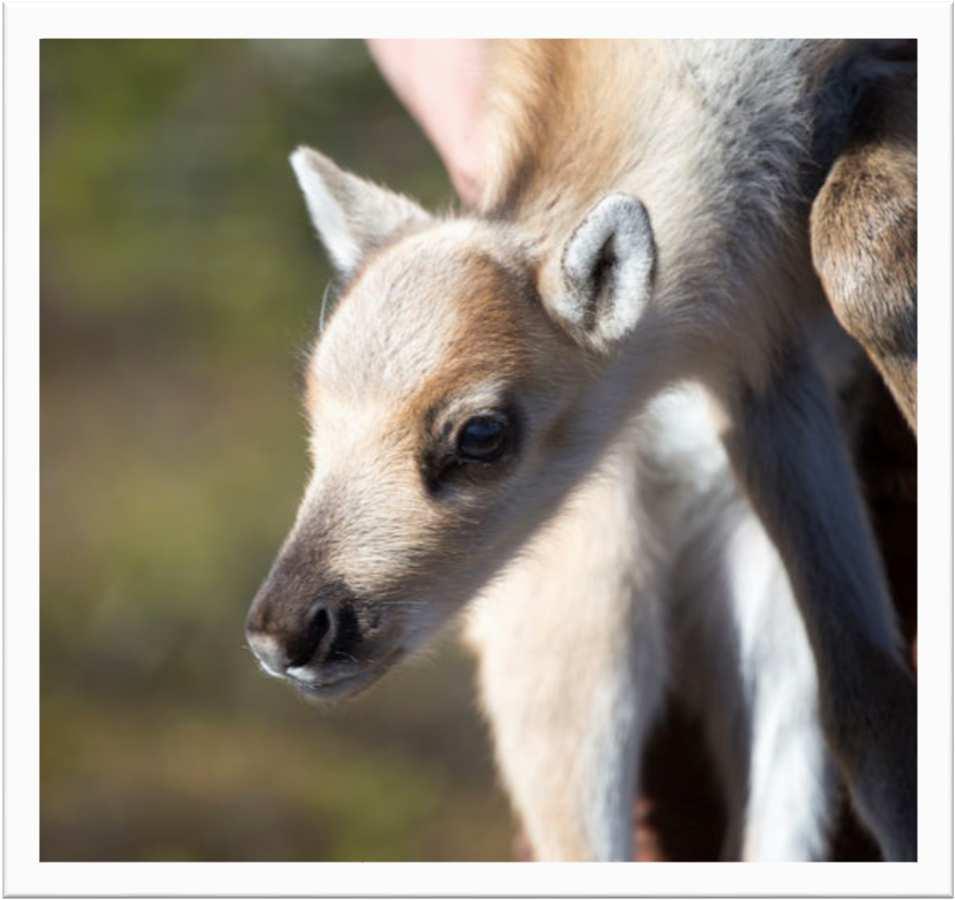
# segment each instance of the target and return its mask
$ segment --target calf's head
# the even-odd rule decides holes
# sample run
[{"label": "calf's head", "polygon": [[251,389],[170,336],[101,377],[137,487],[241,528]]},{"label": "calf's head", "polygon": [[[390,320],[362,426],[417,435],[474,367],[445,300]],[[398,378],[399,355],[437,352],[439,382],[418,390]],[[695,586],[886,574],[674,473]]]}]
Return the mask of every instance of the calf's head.
[{"label": "calf's head", "polygon": [[341,279],[340,297],[313,346],[305,381],[312,473],[293,526],[248,614],[247,640],[265,670],[315,695],[332,698],[356,692],[418,647],[502,567],[585,467],[588,451],[600,437],[581,410],[606,364],[634,327],[650,291],[655,250],[646,211],[635,198],[614,194],[599,202],[567,238],[556,258],[541,258],[513,226],[470,218],[434,219],[413,202],[342,171],[323,155],[304,147],[293,154],[292,163],[317,231]]}]

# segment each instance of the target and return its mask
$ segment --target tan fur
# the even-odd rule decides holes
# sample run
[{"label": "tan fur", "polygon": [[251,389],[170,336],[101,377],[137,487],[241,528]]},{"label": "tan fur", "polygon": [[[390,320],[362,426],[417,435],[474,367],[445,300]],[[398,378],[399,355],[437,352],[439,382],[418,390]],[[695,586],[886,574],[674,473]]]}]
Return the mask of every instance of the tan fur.
[{"label": "tan fur", "polygon": [[[580,604],[581,628],[546,604],[529,641],[543,654],[555,628],[570,670],[545,682],[527,669],[527,685],[575,685],[575,710],[599,709],[598,719],[559,746],[582,740],[597,764],[574,772],[573,789],[531,813],[542,792],[530,788],[518,805],[540,823],[537,840],[557,855],[626,858],[634,756],[653,703],[639,711],[625,701],[654,682],[660,641],[643,646],[621,625],[642,606],[641,564],[660,574],[672,563],[674,584],[693,571],[705,587],[734,565],[738,581],[726,603],[755,611],[787,635],[797,608],[805,631],[799,675],[754,632],[743,674],[769,692],[753,753],[772,761],[774,741],[808,747],[795,793],[823,797],[803,818],[824,819],[822,727],[858,809],[893,860],[915,855],[914,687],[899,658],[897,629],[834,405],[810,340],[828,309],[810,260],[808,184],[820,99],[833,64],[866,48],[848,41],[537,42],[502,45],[493,66],[489,135],[494,159],[480,216],[434,219],[409,200],[343,171],[316,151],[301,148],[291,158],[318,232],[349,286],[314,349],[308,391],[314,470],[294,526],[249,614],[249,641],[264,666],[319,697],[353,694],[418,647],[521,554],[602,466],[614,446],[655,453],[636,490],[616,491],[630,476],[624,463],[594,490],[586,518],[566,522],[542,557],[561,610]],[[672,553],[701,517],[710,525],[678,564],[634,555],[632,538],[664,524]],[[686,381],[702,389],[693,401],[667,409],[656,432],[646,417],[665,390]],[[817,822],[765,854],[810,858],[822,844]],[[585,521],[612,529],[578,557],[563,549],[560,535],[592,528]],[[505,633],[485,657],[493,668],[526,662]],[[794,739],[776,725],[779,702],[797,702],[806,711]],[[559,707],[517,704],[519,722],[560,723]],[[475,422],[491,442],[498,455],[475,456],[461,440]],[[761,540],[722,541],[739,515]],[[759,764],[765,799],[792,794]],[[601,658],[574,658],[576,633],[586,634]],[[766,574],[758,591],[745,574],[755,561]],[[564,818],[553,841],[542,830],[552,815]],[[584,826],[566,819],[581,802]],[[602,595],[588,607],[588,584]]]},{"label": "tan fur", "polygon": [[[629,821],[641,737],[650,727],[660,707],[668,672],[664,613],[658,591],[654,523],[642,519],[636,497],[641,482],[632,439],[625,439],[573,494],[554,519],[468,612],[466,638],[478,657],[482,701],[492,724],[497,759],[510,796],[539,860],[589,860],[630,857],[630,829],[608,836],[608,818]],[[632,758],[628,779],[618,780],[611,759],[618,754]],[[607,808],[615,812],[601,819],[588,811]],[[625,724],[632,718],[637,729],[631,737]],[[620,661],[633,658],[632,670]]]},{"label": "tan fur", "polygon": [[[633,90],[639,79],[659,77],[662,65],[649,42],[636,48],[632,41],[547,41],[503,41],[494,43],[488,131],[493,152],[481,208],[493,212],[504,209],[526,222],[536,215],[550,215],[561,203],[560,214],[576,221],[587,205],[619,177],[621,168],[631,162],[632,142],[625,123],[633,120]],[[573,184],[573,191],[554,191]],[[582,147],[576,137],[585,137],[586,147]]]}]

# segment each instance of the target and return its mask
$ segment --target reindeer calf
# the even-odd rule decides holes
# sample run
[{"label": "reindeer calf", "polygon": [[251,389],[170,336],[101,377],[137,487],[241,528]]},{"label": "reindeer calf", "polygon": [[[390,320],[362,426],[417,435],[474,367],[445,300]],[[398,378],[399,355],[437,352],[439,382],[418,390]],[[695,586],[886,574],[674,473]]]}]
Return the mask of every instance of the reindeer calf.
[{"label": "reindeer calf", "polygon": [[493,161],[480,213],[439,220],[407,199],[348,174],[317,152],[301,148],[291,158],[315,226],[341,278],[341,300],[313,350],[307,392],[313,471],[295,523],[249,613],[247,637],[264,669],[321,698],[353,695],[417,648],[483,589],[473,626],[502,769],[541,856],[617,859],[629,857],[630,807],[640,746],[667,677],[666,628],[676,636],[670,678],[704,712],[734,806],[728,856],[801,859],[823,855],[832,772],[842,775],[857,810],[890,859],[915,859],[915,702],[879,560],[813,337],[829,316],[810,253],[807,190],[817,176],[812,147],[832,71],[852,59],[865,68],[869,44],[839,41],[537,42],[498,46],[489,101]]}]

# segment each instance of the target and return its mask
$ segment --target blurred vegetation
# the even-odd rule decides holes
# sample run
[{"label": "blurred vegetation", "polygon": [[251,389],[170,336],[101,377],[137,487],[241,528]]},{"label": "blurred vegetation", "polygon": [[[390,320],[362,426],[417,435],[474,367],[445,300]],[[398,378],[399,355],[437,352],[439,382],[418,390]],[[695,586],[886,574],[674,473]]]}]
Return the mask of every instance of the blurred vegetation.
[{"label": "blurred vegetation", "polygon": [[45,40],[41,52],[41,854],[43,860],[453,860],[509,858],[511,826],[506,803],[494,784],[489,744],[476,710],[469,662],[452,645],[392,675],[368,695],[333,711],[316,710],[258,672],[243,644],[246,607],[292,519],[307,468],[297,385],[300,352],[312,333],[328,272],[289,171],[287,154],[298,142],[314,143],[351,168],[435,204],[450,200],[450,188],[434,153],[383,84],[360,41],[123,41]]}]

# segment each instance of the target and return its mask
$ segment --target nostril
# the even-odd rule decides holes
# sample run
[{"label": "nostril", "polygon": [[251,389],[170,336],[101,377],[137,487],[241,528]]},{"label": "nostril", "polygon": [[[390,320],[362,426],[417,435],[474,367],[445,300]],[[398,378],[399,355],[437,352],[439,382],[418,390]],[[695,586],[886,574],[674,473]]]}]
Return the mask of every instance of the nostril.
[{"label": "nostril", "polygon": [[330,614],[324,606],[319,605],[311,613],[310,618],[304,631],[296,641],[288,647],[288,668],[303,666],[309,662],[315,654],[320,644],[331,628],[332,623]]},{"label": "nostril", "polygon": [[328,656],[329,660],[354,660],[354,654],[357,644],[361,641],[362,637],[355,611],[351,606],[343,606],[339,612],[335,637],[330,647]]}]

